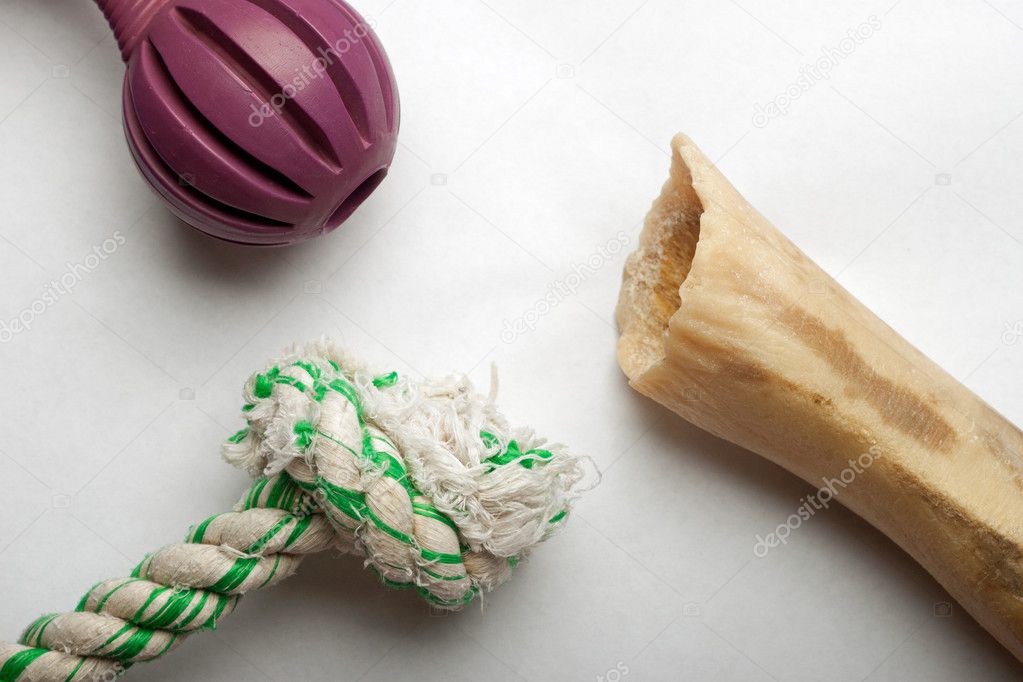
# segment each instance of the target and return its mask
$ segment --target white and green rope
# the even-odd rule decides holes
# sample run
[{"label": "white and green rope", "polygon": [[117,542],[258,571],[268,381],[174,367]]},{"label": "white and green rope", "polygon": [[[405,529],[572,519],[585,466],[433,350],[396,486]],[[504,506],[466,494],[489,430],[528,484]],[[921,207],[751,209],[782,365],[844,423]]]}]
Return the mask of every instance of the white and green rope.
[{"label": "white and green rope", "polygon": [[235,609],[242,594],[278,583],[293,574],[306,555],[333,548],[360,555],[387,586],[413,589],[436,608],[457,609],[508,579],[518,561],[562,524],[585,476],[582,461],[536,438],[529,430],[511,430],[492,403],[475,392],[464,377],[418,384],[393,374],[373,375],[330,343],[320,342],[291,353],[246,382],[243,413],[248,424],[224,445],[225,458],[256,476],[234,511],[213,516],[196,525],[183,541],[150,554],[127,577],[103,581],[88,591],[73,612],[42,615],[25,630],[17,644],[0,644],[0,682],[79,682],[114,679],[136,663],[162,657],[193,632],[212,629]]}]

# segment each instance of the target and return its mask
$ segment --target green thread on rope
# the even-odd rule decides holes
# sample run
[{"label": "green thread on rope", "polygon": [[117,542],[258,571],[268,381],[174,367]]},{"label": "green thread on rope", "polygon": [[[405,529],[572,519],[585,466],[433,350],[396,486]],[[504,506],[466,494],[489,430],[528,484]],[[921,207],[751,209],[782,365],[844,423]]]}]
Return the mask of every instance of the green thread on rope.
[{"label": "green thread on rope", "polygon": [[[505,451],[484,460],[486,462],[498,466],[502,466],[517,461],[523,467],[531,470],[536,463],[541,463],[552,458],[554,454],[544,449],[533,449],[526,452],[522,452],[516,440],[510,440]],[[483,431],[480,434],[481,439],[488,448],[496,447],[500,442],[496,435]]]},{"label": "green thread on rope", "polygon": [[93,651],[94,655],[119,638],[128,631],[134,628],[131,624],[126,624],[119,629],[116,633],[111,636],[102,644],[96,647]]},{"label": "green thread on rope", "polygon": [[17,653],[7,660],[0,670],[0,681],[7,682],[16,682],[28,667],[40,657],[51,652],[47,649],[31,648]]},{"label": "green thread on rope", "polygon": [[270,479],[266,477],[261,478],[256,480],[249,492],[244,505],[244,509],[247,510],[255,508],[262,493],[263,489],[267,484]]},{"label": "green thread on rope", "polygon": [[41,646],[44,633],[47,627],[56,619],[58,614],[55,614],[47,620],[40,626],[36,635],[36,641],[35,646]]},{"label": "green thread on rope", "polygon": [[359,417],[360,424],[364,423],[362,416],[363,412],[363,408],[361,403],[361,399],[356,389],[350,383],[343,379],[336,379],[327,384],[330,389],[342,394],[348,400],[353,404]]},{"label": "green thread on rope", "polygon": [[304,393],[309,390],[305,384],[297,379],[284,375],[279,377],[275,380],[276,383],[290,385]]},{"label": "green thread on rope", "polygon": [[75,608],[75,612],[80,612],[84,611],[87,602],[89,598],[99,585],[103,583],[103,580],[93,585],[85,594],[78,603]]},{"label": "green thread on rope", "polygon": [[377,450],[374,446],[374,441],[380,441],[385,443],[391,448],[396,449],[390,441],[371,434],[368,428],[363,427],[362,456],[372,462],[381,472],[385,476],[399,483],[412,498],[422,495],[413,482],[403,464],[388,452]]},{"label": "green thread on rope", "polygon": [[424,559],[428,561],[444,564],[462,564],[462,555],[460,554],[438,552],[423,548],[419,548]]},{"label": "green thread on rope", "polygon": [[[175,590],[168,585],[151,591],[150,595],[129,621],[142,627],[162,629],[174,622],[184,611],[192,601],[193,595],[187,592]],[[168,591],[172,593],[162,607],[148,619],[142,618],[154,601]]]},{"label": "green thread on rope", "polygon": [[362,511],[373,523],[379,530],[399,541],[413,547],[417,546],[414,538],[390,526],[377,515],[367,503]]},{"label": "green thread on rope", "polygon": [[353,491],[335,485],[319,477],[317,482],[330,504],[338,508],[355,520],[361,522],[365,519],[369,519],[379,530],[399,541],[412,547],[419,551],[425,560],[441,563],[454,564],[462,563],[461,555],[436,552],[420,547],[414,538],[390,526],[374,513],[366,502],[365,492]]},{"label": "green thread on rope", "polygon": [[294,519],[290,514],[282,518],[245,551],[246,554],[256,554],[261,553],[264,548],[278,533]]},{"label": "green thread on rope", "polygon": [[356,457],[360,457],[360,454],[346,444],[330,435],[325,432],[317,430],[318,435],[341,447],[347,451],[352,455]]},{"label": "green thread on rope", "polygon": [[[204,609],[211,593],[202,590],[201,596],[199,601],[188,615],[178,625],[177,629],[181,630],[187,627]],[[217,595],[219,600],[222,595]],[[205,625],[201,627],[205,628]]]},{"label": "green thread on rope", "polygon": [[444,575],[426,568],[421,568],[423,571],[435,579],[443,581],[456,581],[468,579],[468,575]]},{"label": "green thread on rope", "polygon": [[152,554],[147,554],[143,560],[130,572],[130,577],[137,578],[141,577],[143,565],[149,560]]},{"label": "green thread on rope", "polygon": [[235,444],[239,443],[249,434],[250,429],[247,427],[240,430],[230,437],[228,441]]},{"label": "green thread on rope", "polygon": [[307,531],[311,524],[314,516],[310,514],[303,517],[298,518],[295,526],[291,533],[285,542],[284,549],[288,549]]},{"label": "green thread on rope", "polygon": [[[181,633],[188,631],[188,627],[205,608],[212,593],[205,590],[189,588],[174,588],[166,586],[154,590],[144,604],[129,621],[143,628]],[[164,604],[153,616],[143,620],[142,617],[155,600],[168,592],[172,592]],[[217,618],[236,597],[217,594],[218,605],[212,618]],[[198,601],[182,620],[182,616],[195,599],[198,595]],[[208,629],[208,621],[197,629]],[[181,622],[173,626],[181,618]]]},{"label": "green thread on rope", "polygon": [[296,423],[294,427],[294,432],[296,435],[296,445],[303,450],[307,449],[312,445],[316,431],[315,427],[311,422],[302,420]]},{"label": "green thread on rope", "polygon": [[[488,458],[483,461],[494,465],[487,472],[494,471],[497,467],[506,465],[516,461],[524,468],[531,469],[538,463],[542,464],[553,457],[553,453],[544,449],[532,449],[523,453],[517,441],[511,440],[504,451]],[[496,435],[482,430],[480,436],[486,448],[494,448],[500,446],[500,440]],[[562,510],[548,521],[549,524],[555,524],[567,515],[567,510]]]},{"label": "green thread on rope", "polygon": [[253,393],[257,398],[266,399],[272,395],[274,382],[279,372],[278,368],[273,368],[266,374],[257,375],[253,389]]},{"label": "green thread on rope", "polygon": [[272,486],[264,507],[286,510],[290,509],[287,506],[282,504],[283,500],[294,487],[292,480],[289,475],[281,473]]},{"label": "green thread on rope", "polygon": [[86,658],[81,658],[69,675],[65,678],[64,682],[72,682],[74,678],[78,673],[86,662]]},{"label": "green thread on rope", "polygon": [[320,369],[315,364],[299,360],[292,364],[294,366],[303,369],[315,381],[319,381],[321,374]]},{"label": "green thread on rope", "polygon": [[[141,619],[152,603],[160,596],[174,588],[167,586],[163,586],[151,591],[149,595],[145,601],[128,621],[137,625],[142,625]],[[159,616],[159,612],[154,616]]]},{"label": "green thread on rope", "polygon": [[[136,575],[120,584],[107,593],[97,604],[95,609],[95,613],[100,613],[103,607],[114,594],[122,588],[129,584],[142,581],[142,579]],[[141,567],[140,563],[139,569]]]},{"label": "green thread on rope", "polygon": [[480,431],[480,437],[482,441],[487,448],[494,448],[500,445],[500,439],[496,435],[486,431]]},{"label": "green thread on rope", "polygon": [[166,654],[177,640],[179,636],[177,633],[172,633],[168,640],[167,644],[158,652],[154,654],[153,659],[159,658]]},{"label": "green thread on rope", "polygon": [[364,521],[362,511],[365,507],[365,493],[346,489],[331,483],[319,476],[315,487],[319,488],[331,506],[336,507],[351,518],[359,522]]},{"label": "green thread on rope", "polygon": [[392,371],[391,373],[374,378],[372,382],[376,388],[388,388],[394,386],[400,377],[396,371]]},{"label": "green thread on rope", "polygon": [[384,576],[374,567],[370,566],[370,570],[374,572],[383,585],[396,590],[404,590],[411,589],[415,591],[423,598],[430,603],[442,607],[454,607],[463,606],[469,604],[479,592],[479,588],[473,584],[463,596],[452,600],[445,600],[433,594],[427,589],[419,585],[412,583],[402,583],[388,579]]},{"label": "green thread on rope", "polygon": [[278,553],[275,557],[275,561],[273,566],[271,570],[266,578],[256,589],[260,589],[266,586],[273,578],[276,574],[280,564],[280,559],[281,555]]},{"label": "green thread on rope", "polygon": [[[257,375],[253,387],[253,395],[260,399],[267,399],[272,396],[274,384],[281,384],[291,385],[298,390],[304,392],[319,390],[321,374],[320,368],[313,363],[300,360],[292,363],[292,367],[300,368],[308,374],[313,381],[314,385],[311,389],[302,382],[295,378],[281,373],[281,368],[274,366],[265,373]],[[247,404],[243,408],[243,413],[253,410],[255,405]],[[333,362],[329,363],[336,372],[340,373],[340,368]]]},{"label": "green thread on rope", "polygon": [[458,529],[455,523],[448,517],[431,505],[413,501],[413,513],[418,515],[436,520],[446,525],[457,534]]},{"label": "green thread on rope", "polygon": [[207,588],[210,591],[226,594],[235,591],[249,577],[259,562],[259,558],[238,558],[227,572],[227,573],[212,585]]},{"label": "green thread on rope", "polygon": [[[538,463],[542,464],[553,457],[553,453],[545,449],[532,449],[523,453],[517,441],[510,440],[507,447],[503,452],[483,460],[493,466],[488,471],[494,471],[497,467],[506,465],[517,461],[523,468],[531,469]],[[496,435],[482,430],[479,435],[487,448],[499,447],[500,441]],[[549,524],[555,524],[567,515],[567,510],[562,510],[548,521]]]},{"label": "green thread on rope", "polygon": [[102,645],[95,650],[96,654],[129,632],[131,633],[122,644],[110,651],[100,655],[124,662],[130,661],[138,656],[148,645],[155,634],[154,630],[145,629],[128,624],[121,628],[116,634],[112,636]]},{"label": "green thread on rope", "polygon": [[190,538],[186,536],[186,542],[194,544],[202,543],[205,533],[210,525],[215,519],[219,518],[222,514],[217,514],[207,518],[196,527]]},{"label": "green thread on rope", "polygon": [[[51,614],[46,614],[36,619],[23,633],[20,639],[20,643],[27,646],[34,646],[38,647],[42,645],[42,636],[47,626],[53,622],[60,614],[55,613]],[[31,641],[35,639],[34,643]]]},{"label": "green thread on rope", "polygon": [[[232,601],[237,602],[239,596],[233,596],[217,595],[218,602],[214,609],[213,613],[202,625],[199,629],[208,630],[216,630],[217,621]],[[204,600],[206,596],[204,593]]]},{"label": "green thread on rope", "polygon": [[[282,473],[283,476],[287,476],[290,486],[287,494],[281,504],[280,508],[296,515],[308,515],[309,511],[309,501],[304,499],[304,496],[301,490],[287,474]],[[301,506],[299,503],[300,499],[302,502]]]}]

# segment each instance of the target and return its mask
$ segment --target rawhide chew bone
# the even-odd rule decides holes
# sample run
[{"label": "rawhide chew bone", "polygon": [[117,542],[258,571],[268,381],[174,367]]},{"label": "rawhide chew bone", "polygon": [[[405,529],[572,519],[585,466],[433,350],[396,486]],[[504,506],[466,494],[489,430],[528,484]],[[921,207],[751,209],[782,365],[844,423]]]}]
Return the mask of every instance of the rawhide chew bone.
[{"label": "rawhide chew bone", "polygon": [[87,592],[73,612],[48,614],[31,623],[17,644],[0,644],[0,681],[39,682],[107,679],[138,662],[161,657],[193,632],[213,628],[236,608],[240,595],[278,583],[295,572],[305,555],[333,548],[359,555],[387,586],[413,589],[435,608],[456,609],[508,579],[514,566],[536,545],[561,527],[588,471],[559,445],[546,445],[528,429],[511,429],[490,400],[477,394],[465,377],[419,382],[389,374],[376,377],[334,345],[316,342],[287,355],[247,381],[243,413],[248,424],[224,445],[224,458],[257,477],[234,510],[208,518],[191,529],[184,540],[149,555],[126,577],[99,582]]},{"label": "rawhide chew bone", "polygon": [[386,53],[367,22],[342,0],[96,0],[112,27],[127,67],[122,97],[125,131],[131,152],[143,176],[177,216],[206,233],[231,241],[262,245],[286,245],[329,232],[345,221],[383,180],[396,150],[399,121],[398,92]]},{"label": "rawhide chew bone", "polygon": [[628,258],[616,317],[621,331],[617,358],[634,388],[708,431],[762,455],[817,486],[852,469],[856,478],[840,489],[837,499],[886,534],[919,562],[1003,645],[1023,661],[1023,433],[898,335],[817,266],[744,200],[700,150],[685,135],[676,136],[670,177],[646,219],[638,250]]}]

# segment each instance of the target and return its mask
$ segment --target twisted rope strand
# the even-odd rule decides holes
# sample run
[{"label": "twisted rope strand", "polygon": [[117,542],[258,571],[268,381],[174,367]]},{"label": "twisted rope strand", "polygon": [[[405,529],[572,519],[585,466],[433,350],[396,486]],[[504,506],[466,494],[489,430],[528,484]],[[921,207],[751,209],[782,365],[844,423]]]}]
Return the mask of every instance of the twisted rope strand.
[{"label": "twisted rope strand", "polygon": [[306,555],[332,548],[360,555],[386,586],[414,589],[435,607],[456,609],[508,579],[515,564],[562,523],[583,474],[579,461],[555,449],[541,449],[528,431],[510,439],[504,420],[463,381],[415,387],[394,373],[370,377],[333,346],[312,343],[302,354],[294,353],[251,378],[244,389],[246,426],[225,443],[225,459],[258,475],[233,511],[212,516],[193,527],[184,540],[147,556],[127,577],[102,581],[89,590],[73,612],[44,615],[28,626],[17,644],[0,644],[0,682],[112,680],[136,663],[164,656],[195,631],[213,629],[234,610],[242,594],[277,584],[294,573]]},{"label": "twisted rope strand", "polygon": [[[244,496],[245,510],[216,515],[192,528],[184,542],[166,547],[147,557],[128,577],[106,580],[90,588],[73,612],[43,615],[26,628],[18,643],[0,645],[0,680],[26,682],[113,680],[135,663],[155,659],[169,652],[194,631],[214,629],[220,620],[233,611],[242,593],[276,584],[294,573],[304,556],[335,545],[334,531],[312,501],[283,474],[258,480]],[[292,496],[271,498],[267,491],[290,490]]]}]

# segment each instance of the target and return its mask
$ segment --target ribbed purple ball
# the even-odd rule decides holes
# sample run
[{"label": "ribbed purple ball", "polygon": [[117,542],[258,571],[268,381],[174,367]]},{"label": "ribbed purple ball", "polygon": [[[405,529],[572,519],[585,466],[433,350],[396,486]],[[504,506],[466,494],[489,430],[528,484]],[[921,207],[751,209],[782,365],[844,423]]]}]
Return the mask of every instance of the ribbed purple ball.
[{"label": "ribbed purple ball", "polygon": [[178,217],[210,235],[236,242],[263,245],[290,244],[331,231],[347,219],[384,178],[395,153],[399,120],[398,94],[388,58],[369,24],[342,0],[96,0],[114,29],[127,69],[123,93],[125,130],[131,151],[143,175]]}]

